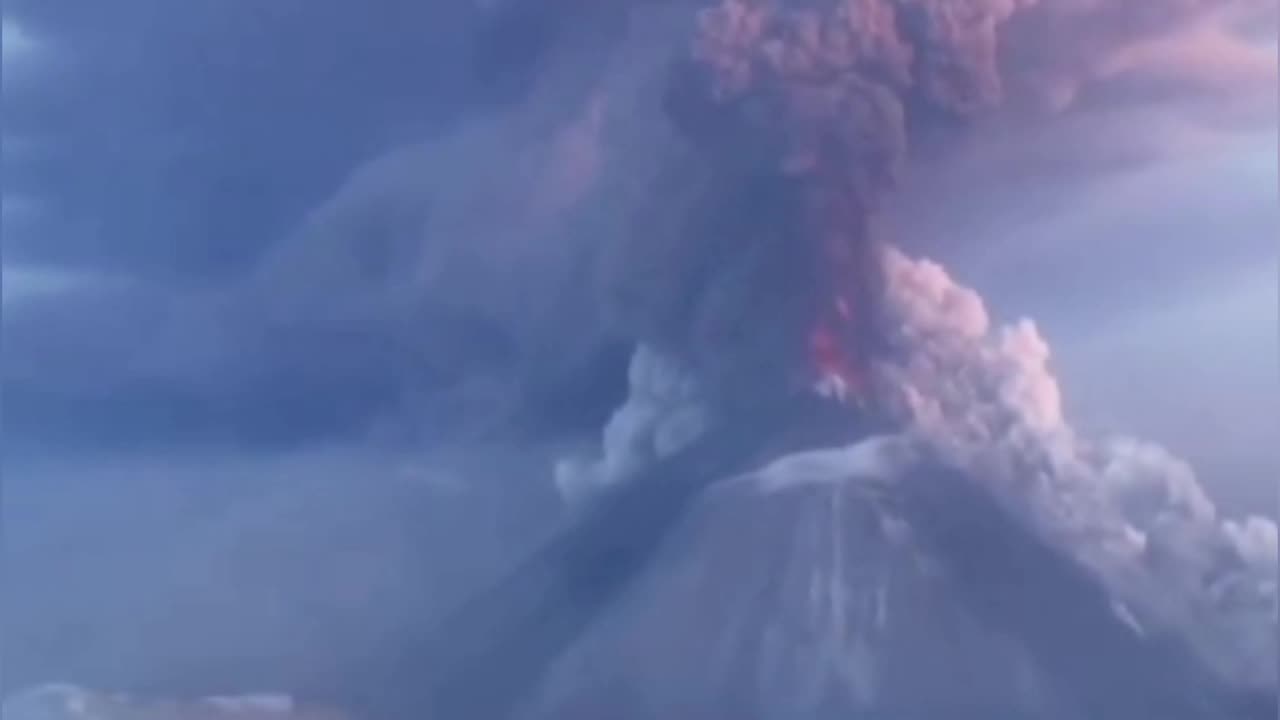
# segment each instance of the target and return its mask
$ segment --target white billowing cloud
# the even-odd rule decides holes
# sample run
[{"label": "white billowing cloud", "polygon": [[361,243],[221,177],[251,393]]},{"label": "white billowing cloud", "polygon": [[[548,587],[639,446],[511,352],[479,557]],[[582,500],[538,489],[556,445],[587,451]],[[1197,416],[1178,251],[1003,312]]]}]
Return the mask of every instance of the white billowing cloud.
[{"label": "white billowing cloud", "polygon": [[1266,568],[1274,568],[1278,560],[1278,550],[1277,525],[1273,522],[1254,516],[1241,521],[1228,520],[1224,524],[1223,529],[1235,550],[1253,567]]},{"label": "white billowing cloud", "polygon": [[1274,678],[1276,664],[1277,594],[1276,526],[1269,518],[1222,519],[1189,465],[1159,446],[1125,437],[1094,441],[1076,432],[1063,413],[1060,385],[1049,367],[1050,349],[1031,322],[1024,320],[1007,327],[993,327],[977,293],[953,281],[939,265],[891,249],[885,254],[888,279],[887,309],[901,355],[877,369],[887,402],[944,456],[967,469],[1001,501],[1110,582],[1113,588],[1165,622],[1182,623],[1215,659],[1252,679]]},{"label": "white billowing cloud", "polygon": [[1200,486],[1190,465],[1161,447],[1127,438],[1119,438],[1107,443],[1099,471],[1102,485],[1109,497],[1135,525],[1148,528],[1182,522],[1200,524],[1215,522],[1216,511],[1214,505]]},{"label": "white billowing cloud", "polygon": [[671,358],[645,346],[640,346],[632,357],[628,372],[629,392],[625,403],[611,417],[604,430],[601,457],[596,460],[573,458],[560,462],[555,469],[555,482],[563,497],[570,502],[577,502],[595,491],[626,479],[635,472],[687,446],[703,433],[711,422],[710,407],[692,373]]}]

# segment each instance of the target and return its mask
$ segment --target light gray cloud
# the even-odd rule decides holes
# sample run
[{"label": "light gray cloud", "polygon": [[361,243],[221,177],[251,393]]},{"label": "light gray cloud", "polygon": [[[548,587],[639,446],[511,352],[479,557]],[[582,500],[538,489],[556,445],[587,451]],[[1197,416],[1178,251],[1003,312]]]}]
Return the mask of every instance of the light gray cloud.
[{"label": "light gray cloud", "polygon": [[1254,516],[1243,520],[1223,518],[1188,464],[1156,445],[1127,438],[1096,440],[1074,429],[1065,411],[1059,381],[1050,369],[1050,347],[1027,320],[1001,328],[991,321],[981,298],[972,290],[954,282],[942,267],[893,252],[889,254],[889,307],[900,327],[897,345],[907,353],[880,366],[882,390],[928,441],[983,482],[994,495],[1157,618],[1190,634],[1228,675],[1264,685],[1273,681],[1276,667],[1277,570],[1259,544],[1274,534],[1275,520]]}]

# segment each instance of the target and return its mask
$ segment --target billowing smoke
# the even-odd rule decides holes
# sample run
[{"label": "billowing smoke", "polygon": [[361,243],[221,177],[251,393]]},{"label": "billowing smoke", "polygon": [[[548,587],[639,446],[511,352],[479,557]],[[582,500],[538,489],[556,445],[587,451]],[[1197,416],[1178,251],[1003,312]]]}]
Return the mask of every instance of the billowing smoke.
[{"label": "billowing smoke", "polygon": [[1227,17],[1236,23],[1266,11],[1254,0],[1164,0],[1140,3],[1069,0],[721,0],[697,11],[687,48],[671,69],[664,97],[669,119],[692,148],[657,170],[649,194],[656,198],[636,210],[636,220],[605,259],[604,284],[614,329],[681,358],[719,401],[743,399],[741,389],[790,386],[813,369],[806,346],[813,333],[835,334],[851,376],[882,350],[877,213],[914,144],[945,145],[964,127],[994,115],[1057,111],[1161,65],[1173,37],[1200,37],[1209,17]]},{"label": "billowing smoke", "polygon": [[1266,11],[1256,2],[1173,0],[1146,3],[1064,0],[814,0],[803,2],[723,0],[699,12],[687,54],[674,65],[664,94],[669,118],[692,147],[655,173],[650,203],[638,207],[636,227],[607,252],[604,281],[615,330],[646,344],[633,359],[630,397],[608,425],[600,461],[565,463],[558,474],[562,491],[576,498],[586,486],[614,483],[692,440],[711,421],[788,390],[815,370],[807,341],[815,327],[834,333],[853,366],[862,399],[968,473],[1018,516],[1097,573],[1153,623],[1182,628],[1231,675],[1267,685],[1274,673],[1276,616],[1275,524],[1267,518],[1222,519],[1187,465],[1157,446],[1130,439],[1092,440],[1077,433],[1065,418],[1061,388],[1048,367],[1050,349],[1031,321],[995,328],[980,297],[932,262],[912,260],[884,244],[876,225],[878,210],[915,140],[945,139],[992,114],[1058,111],[1107,91],[1107,83],[1143,66],[1167,37],[1196,33],[1212,17],[1247,18]]},{"label": "billowing smoke", "polygon": [[[746,485],[783,506],[806,488],[833,499],[872,476],[894,488],[937,459],[964,472],[941,482],[968,482],[983,495],[988,495],[1039,538],[1082,565],[1108,589],[1119,614],[1139,632],[1183,636],[1224,676],[1235,682],[1261,688],[1272,687],[1277,666],[1277,527],[1266,517],[1229,518],[1221,515],[1188,464],[1155,444],[1124,437],[1095,438],[1074,429],[1064,411],[1063,392],[1050,367],[1050,347],[1028,319],[998,327],[978,293],[954,281],[940,265],[885,248],[883,307],[890,351],[874,363],[870,392],[903,431],[899,435],[859,440],[852,445],[784,456],[722,487],[729,489]],[[713,413],[690,371],[642,347],[633,358],[630,396],[605,429],[602,457],[593,463],[563,463],[556,476],[568,501],[580,501],[584,492],[603,492],[693,442],[710,425],[727,421]],[[831,571],[816,557],[796,558],[786,572],[811,573],[829,583]],[[854,583],[838,590],[854,594],[866,590]],[[814,519],[795,519],[806,528]]]},{"label": "billowing smoke", "polygon": [[606,487],[626,480],[630,475],[687,446],[698,438],[714,420],[713,409],[693,374],[673,359],[642,346],[634,354],[630,362],[628,376],[629,391],[625,404],[613,413],[604,430],[602,440],[603,450],[599,460],[568,459],[558,464],[555,477],[559,491],[569,502],[576,502]]},{"label": "billowing smoke", "polygon": [[[678,133],[640,169],[632,162],[629,191],[645,199],[622,208],[634,219],[613,236],[602,236],[600,283],[610,331],[645,345],[631,368],[631,399],[605,433],[611,448],[624,428],[649,437],[692,394],[704,417],[727,407],[750,405],[814,379],[814,336],[838,346],[847,373],[856,376],[890,357],[929,364],[902,330],[902,298],[928,303],[943,292],[927,265],[908,277],[894,277],[903,261],[884,249],[877,213],[916,140],[953,140],[965,127],[997,115],[1061,110],[1129,73],[1177,74],[1148,50],[1179,46],[1180,39],[1265,16],[1269,11],[1257,0],[1161,0],[1137,6],[1126,2],[1063,0],[721,0],[697,11],[689,39],[661,84],[666,121]],[[1061,400],[1057,384],[1014,372],[993,396],[948,397],[938,388],[919,387],[912,403],[978,415],[1010,412],[990,404],[1017,401],[1032,428],[1061,425]],[[1005,329],[999,341],[1007,366],[1034,367],[1048,351],[1031,324]],[[982,336],[988,322],[979,297],[951,290],[945,319],[916,318],[908,327],[958,321]],[[632,448],[625,457],[610,449],[604,476],[615,475],[641,452]],[[668,395],[674,386],[696,388],[676,403]],[[689,24],[682,7],[666,27]],[[656,411],[659,396],[672,402]],[[567,467],[562,475],[584,475]]]},{"label": "billowing smoke", "polygon": [[878,388],[920,437],[985,484],[988,490],[1046,536],[1113,583],[1117,591],[1159,618],[1192,634],[1236,676],[1262,684],[1272,682],[1276,670],[1277,576],[1276,524],[1269,518],[1223,519],[1187,464],[1157,445],[1129,438],[1091,439],[1075,431],[1063,413],[1061,388],[1049,367],[1049,347],[1030,320],[994,327],[981,298],[972,290],[954,282],[941,266],[892,251],[886,253],[887,292],[884,304],[895,331],[891,342],[907,351],[877,366]]}]

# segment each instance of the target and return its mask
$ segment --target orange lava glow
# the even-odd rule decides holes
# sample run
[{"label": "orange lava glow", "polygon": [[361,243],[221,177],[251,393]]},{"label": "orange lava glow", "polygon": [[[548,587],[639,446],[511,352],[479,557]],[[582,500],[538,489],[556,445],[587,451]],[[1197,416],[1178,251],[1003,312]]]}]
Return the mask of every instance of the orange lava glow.
[{"label": "orange lava glow", "polygon": [[837,297],[832,306],[832,310],[817,322],[810,333],[809,342],[810,358],[817,375],[816,389],[826,395],[832,395],[841,400],[855,399],[861,396],[863,388],[862,375],[848,345],[847,334],[840,331],[852,327],[852,319],[849,305],[845,299]]}]

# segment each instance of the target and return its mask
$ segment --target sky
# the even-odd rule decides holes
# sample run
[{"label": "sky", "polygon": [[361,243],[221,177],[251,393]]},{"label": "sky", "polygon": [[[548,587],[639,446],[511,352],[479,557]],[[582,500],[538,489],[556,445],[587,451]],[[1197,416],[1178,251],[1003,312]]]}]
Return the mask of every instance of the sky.
[{"label": "sky", "polygon": [[[207,474],[224,479],[241,508],[290,489],[290,479],[322,467],[364,475],[399,466],[402,448],[447,429],[483,427],[492,417],[458,417],[456,408],[504,397],[496,415],[533,414],[578,430],[596,427],[620,392],[619,349],[583,331],[589,311],[551,291],[563,282],[511,272],[511,265],[436,280],[449,291],[424,299],[405,289],[414,261],[479,262],[449,246],[417,243],[423,223],[478,222],[427,214],[422,199],[448,174],[493,199],[483,221],[526,230],[532,239],[503,235],[473,252],[511,252],[525,270],[559,262],[543,236],[543,213],[591,192],[594,114],[578,112],[573,78],[514,128],[485,114],[514,102],[531,72],[509,69],[526,49],[504,45],[482,90],[464,73],[485,12],[467,3],[380,2],[377,12],[340,0],[71,3],[10,0],[3,15],[3,313],[5,428],[17,451],[5,461],[9,511],[49,511],[27,525],[31,548],[57,547],[67,535],[82,547],[132,526],[168,533],[161,516],[184,503],[162,478],[193,488]],[[916,158],[888,212],[898,243],[944,262],[1002,318],[1032,317],[1053,346],[1053,361],[1076,425],[1156,440],[1193,463],[1210,493],[1225,507],[1275,515],[1277,362],[1276,31],[1271,23],[1242,40],[1224,19],[1113,58],[1105,90],[1050,123],[995,125],[958,149]],[[512,203],[544,161],[504,138],[539,133],[546,125],[570,127],[552,152],[572,160],[546,197]],[[116,571],[134,577],[211,553],[211,544],[136,565],[123,559],[147,537],[113,539]],[[380,485],[361,501],[346,490],[324,489],[325,519],[346,501],[375,514],[398,490]],[[57,507],[81,507],[97,479],[122,490],[92,524]],[[1152,67],[1208,89],[1190,94],[1164,93]],[[342,254],[353,234],[365,239],[355,261]],[[441,142],[458,128],[474,128],[463,140]],[[555,24],[528,32],[533,44]],[[588,216],[582,228],[612,227]]]}]

